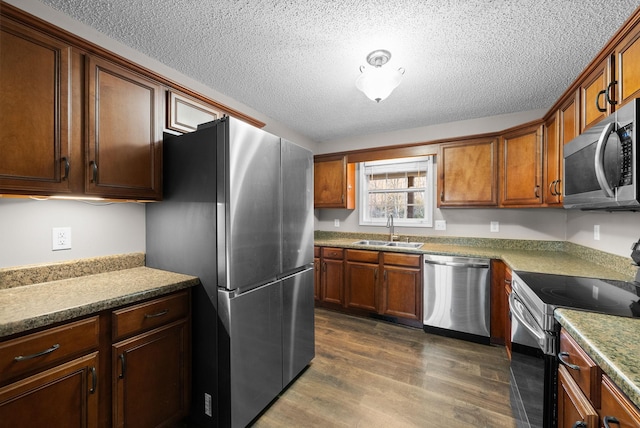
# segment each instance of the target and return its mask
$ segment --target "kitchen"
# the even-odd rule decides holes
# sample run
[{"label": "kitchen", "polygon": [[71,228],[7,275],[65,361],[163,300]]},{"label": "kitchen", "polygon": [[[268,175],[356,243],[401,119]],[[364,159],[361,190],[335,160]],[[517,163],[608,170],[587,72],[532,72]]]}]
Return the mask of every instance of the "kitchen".
[{"label": "kitchen", "polygon": [[[4,243],[0,249],[0,267],[7,267],[109,255],[145,252],[145,206],[141,204],[109,204],[104,202],[44,201],[21,199],[0,199],[0,224]],[[469,237],[566,241],[628,258],[630,245],[637,240],[637,213],[588,213],[558,209],[483,209],[443,210],[435,209],[434,220],[446,220],[447,231],[429,230],[428,234],[435,236],[462,236]],[[286,131],[275,126],[272,131],[313,148],[317,154],[328,153],[417,141],[429,141],[466,135],[496,132],[542,117],[545,112],[541,109],[522,113],[509,113],[482,119],[473,119],[400,131],[382,132],[372,136],[347,138],[316,144],[290,130]],[[105,40],[96,33],[63,15],[45,8],[36,2],[20,2],[19,7],[89,39],[94,38],[111,50],[130,57],[179,81],[185,78],[112,40]],[[380,228],[358,226],[358,210],[323,209],[316,211],[314,230],[344,232],[380,233]],[[50,235],[51,227],[70,226],[73,232],[73,248],[69,251],[50,252]],[[422,229],[402,229],[401,234],[423,235]],[[490,222],[499,222],[499,232],[490,232]],[[595,241],[593,230],[595,225],[600,226],[600,239]],[[188,80],[189,85],[200,91],[202,84]],[[227,97],[215,95],[214,99],[227,102]],[[244,107],[240,110],[253,114],[253,109]],[[209,89],[202,88],[203,93],[212,93]],[[237,107],[237,101],[228,103]],[[258,118],[265,117],[256,112]]]}]

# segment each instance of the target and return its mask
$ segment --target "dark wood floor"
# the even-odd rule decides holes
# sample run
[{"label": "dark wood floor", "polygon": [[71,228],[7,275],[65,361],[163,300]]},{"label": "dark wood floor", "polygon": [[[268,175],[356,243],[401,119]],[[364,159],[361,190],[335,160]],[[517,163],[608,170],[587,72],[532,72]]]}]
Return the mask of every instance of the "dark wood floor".
[{"label": "dark wood floor", "polygon": [[428,334],[420,330],[368,319],[354,317],[316,308],[316,356],[308,368],[271,406],[253,425],[258,428],[283,427],[514,427],[509,398],[509,364],[504,348],[484,345]]}]

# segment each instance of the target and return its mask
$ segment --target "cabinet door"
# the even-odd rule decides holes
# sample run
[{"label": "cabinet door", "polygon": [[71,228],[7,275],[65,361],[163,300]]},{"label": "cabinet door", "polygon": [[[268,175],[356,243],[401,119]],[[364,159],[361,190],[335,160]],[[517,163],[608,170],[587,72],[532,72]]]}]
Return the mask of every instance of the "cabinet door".
[{"label": "cabinet door", "polygon": [[412,268],[392,266],[385,265],[383,272],[383,282],[382,303],[381,312],[386,315],[395,316],[415,320],[422,320],[422,271],[418,268]]},{"label": "cabinet door", "polygon": [[186,415],[188,410],[188,325],[186,321],[180,321],[115,344],[112,349],[113,369],[112,373],[113,385],[113,427],[132,427],[155,426],[178,421]]},{"label": "cabinet door", "polygon": [[71,141],[69,130],[70,92],[70,47],[58,40],[1,16],[0,24],[0,132],[0,193],[44,194],[67,193],[71,191],[69,176],[70,171]]},{"label": "cabinet door", "polygon": [[368,310],[374,312],[378,312],[378,288],[377,284],[378,274],[378,264],[354,262],[347,261],[345,265],[346,274],[345,283],[345,304],[347,307]]},{"label": "cabinet door", "polygon": [[0,425],[15,428],[47,427],[51,426],[68,427],[98,427],[98,392],[97,388],[98,358],[98,352],[91,354],[57,366],[32,376],[0,388]]},{"label": "cabinet door", "polygon": [[161,175],[162,159],[162,120],[161,87],[157,83],[100,58],[89,57],[88,86],[88,99],[89,127],[85,189],[86,193],[103,197],[145,199],[161,199],[162,191]]},{"label": "cabinet door", "polygon": [[[581,133],[595,123],[601,120],[613,112],[613,106],[605,101],[605,95],[600,95],[601,92],[606,90],[612,78],[610,66],[610,60],[608,57],[592,71],[580,85],[581,121],[580,131]],[[605,111],[600,111],[596,103]]]},{"label": "cabinet door", "polygon": [[314,160],[314,208],[336,208],[355,209],[355,164],[348,164],[346,156],[332,156],[332,157]]},{"label": "cabinet door", "polygon": [[222,113],[214,108],[203,103],[177,93],[171,90],[167,94],[167,121],[166,128],[183,133],[195,131],[200,124],[213,121],[222,117]]},{"label": "cabinet door", "polygon": [[630,34],[622,40],[616,49],[616,65],[617,95],[618,107],[640,96],[640,29],[636,29]]},{"label": "cabinet door", "polygon": [[609,427],[614,428],[632,428],[640,426],[640,412],[636,406],[632,403],[626,395],[619,390],[608,376],[602,375],[602,382],[601,405],[600,414],[603,420],[607,422]]},{"label": "cabinet door", "polygon": [[582,392],[579,387],[573,379],[567,372],[566,367],[560,366],[558,369],[558,428],[572,428],[576,427],[583,428],[598,428],[598,414],[590,402]]},{"label": "cabinet door", "polygon": [[561,183],[562,175],[562,157],[563,155],[559,132],[559,113],[557,112],[545,122],[544,131],[544,167],[543,192],[543,202],[550,206],[562,206],[562,201]]},{"label": "cabinet door", "polygon": [[342,305],[343,301],[343,284],[344,280],[343,265],[343,260],[338,260],[324,259],[322,267],[322,283],[321,298],[323,302]]},{"label": "cabinet door", "polygon": [[539,206],[542,201],[542,193],[541,189],[542,181],[542,126],[535,124],[504,135],[501,140],[501,155],[500,190],[502,206]]},{"label": "cabinet door", "polygon": [[473,206],[496,206],[498,202],[498,158],[497,153],[498,146],[496,138],[476,141],[443,144],[440,148],[438,156],[438,168],[439,172],[438,183],[438,207]]}]

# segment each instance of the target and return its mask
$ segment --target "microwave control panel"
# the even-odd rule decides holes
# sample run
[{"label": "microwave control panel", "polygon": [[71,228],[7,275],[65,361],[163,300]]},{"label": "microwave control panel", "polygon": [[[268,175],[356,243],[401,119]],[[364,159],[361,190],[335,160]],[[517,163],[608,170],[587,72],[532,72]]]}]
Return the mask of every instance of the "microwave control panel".
[{"label": "microwave control panel", "polygon": [[619,128],[616,132],[619,138],[621,146],[620,161],[621,173],[619,186],[623,186],[632,184],[633,178],[633,148],[632,150],[633,145],[632,138],[633,124],[629,123],[628,125]]}]

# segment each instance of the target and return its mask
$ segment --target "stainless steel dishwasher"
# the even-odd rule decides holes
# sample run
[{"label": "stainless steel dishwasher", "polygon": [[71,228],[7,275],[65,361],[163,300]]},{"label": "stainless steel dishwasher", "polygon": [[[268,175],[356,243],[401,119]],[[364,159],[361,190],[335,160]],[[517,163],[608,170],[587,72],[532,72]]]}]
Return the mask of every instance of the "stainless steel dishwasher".
[{"label": "stainless steel dishwasher", "polygon": [[485,343],[489,343],[490,331],[490,261],[486,259],[430,255],[424,255],[424,284],[423,317],[424,331]]}]

